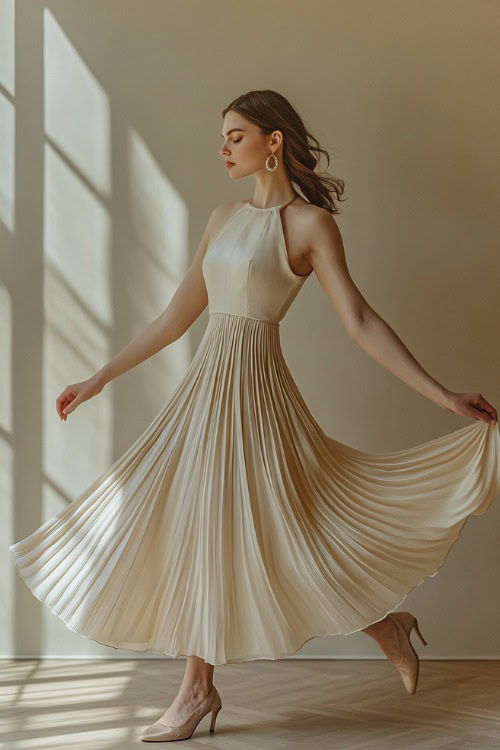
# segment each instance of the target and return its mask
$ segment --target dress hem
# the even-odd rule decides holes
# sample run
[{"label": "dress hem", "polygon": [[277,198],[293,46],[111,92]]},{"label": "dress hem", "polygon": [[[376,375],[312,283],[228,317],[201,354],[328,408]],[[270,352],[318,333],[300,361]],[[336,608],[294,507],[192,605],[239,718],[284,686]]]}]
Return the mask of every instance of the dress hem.
[{"label": "dress hem", "polygon": [[140,649],[122,645],[118,646],[83,633],[70,626],[63,616],[53,611],[42,598],[33,592],[18,564],[14,552],[10,550],[16,567],[22,579],[31,591],[34,596],[48,608],[50,612],[60,619],[70,631],[82,637],[104,646],[110,647],[117,650],[126,650],[138,653],[152,653],[173,658],[196,656],[212,666],[223,666],[234,663],[241,663],[260,660],[270,660],[274,661],[290,657],[302,649],[309,641],[319,638],[338,635],[347,636],[361,631],[371,625],[381,621],[388,615],[396,611],[400,605],[404,603],[409,594],[429,578],[434,577],[445,564],[452,549],[458,541],[463,529],[473,512],[471,512],[462,522],[458,528],[457,534],[448,549],[441,563],[433,573],[428,574],[408,590],[402,599],[392,608],[388,610],[379,618],[363,625],[359,628],[346,632],[325,632],[309,636],[293,649],[278,655],[245,656],[227,660],[223,662],[211,662],[199,654],[189,654],[180,652],[170,653],[152,648]]}]

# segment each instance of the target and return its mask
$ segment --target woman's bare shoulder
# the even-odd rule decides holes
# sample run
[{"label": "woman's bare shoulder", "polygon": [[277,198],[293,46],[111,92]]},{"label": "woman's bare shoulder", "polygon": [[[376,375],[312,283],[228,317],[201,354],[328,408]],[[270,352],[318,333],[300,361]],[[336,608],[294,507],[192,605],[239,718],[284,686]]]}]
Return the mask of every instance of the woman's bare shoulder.
[{"label": "woman's bare shoulder", "polygon": [[331,221],[332,215],[328,210],[304,200],[300,199],[295,201],[282,211],[283,222],[288,231],[289,236],[297,247],[296,251],[297,255],[306,255],[310,248],[313,235],[317,233],[326,222]]},{"label": "woman's bare shoulder", "polygon": [[315,222],[319,220],[328,221],[328,217],[332,216],[331,212],[324,208],[306,201],[299,202],[294,200],[294,203],[290,205],[290,208],[295,208],[298,215],[300,214],[301,218],[311,222]]},{"label": "woman's bare shoulder", "polygon": [[340,231],[335,217],[328,209],[312,204],[303,206],[297,206],[296,213],[296,226],[304,240],[304,242],[310,246],[326,236],[339,235]]}]

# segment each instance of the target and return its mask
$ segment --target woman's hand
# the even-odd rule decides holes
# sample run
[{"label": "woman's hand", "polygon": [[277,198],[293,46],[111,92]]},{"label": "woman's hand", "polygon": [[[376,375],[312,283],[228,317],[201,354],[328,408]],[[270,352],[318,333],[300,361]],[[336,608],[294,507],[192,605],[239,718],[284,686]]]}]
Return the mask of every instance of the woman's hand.
[{"label": "woman's hand", "polygon": [[444,407],[448,411],[467,417],[472,417],[488,423],[497,423],[497,413],[495,408],[479,393],[457,393],[451,392]]},{"label": "woman's hand", "polygon": [[94,376],[84,381],[67,386],[59,396],[56,401],[56,410],[61,420],[65,421],[68,414],[75,410],[82,402],[86,401],[101,392],[104,384],[101,380]]}]

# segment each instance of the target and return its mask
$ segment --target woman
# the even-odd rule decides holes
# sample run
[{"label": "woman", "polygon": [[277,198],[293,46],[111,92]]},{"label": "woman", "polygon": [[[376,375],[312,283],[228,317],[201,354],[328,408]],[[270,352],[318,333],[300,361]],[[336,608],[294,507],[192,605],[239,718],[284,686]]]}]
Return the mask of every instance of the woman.
[{"label": "woman", "polygon": [[[212,712],[211,731],[222,702],[213,682],[214,665],[261,659],[276,659],[298,651],[310,638],[363,631],[374,639],[400,672],[407,692],[415,693],[419,659],[408,637],[414,627],[425,644],[413,614],[394,611],[411,590],[441,567],[468,516],[484,512],[499,492],[500,437],[496,409],[479,393],[454,393],[430,376],[359,292],[348,272],[332,193],[340,200],[344,182],[314,171],[322,150],[291,104],[277,92],[263,89],[238,97],[223,112],[222,153],[231,179],[256,176],[253,199],[222,204],[211,215],[190,268],[165,311],[89,380],[67,386],[55,402],[61,420],[103,389],[104,385],[181,337],[209,305],[207,328],[189,369],[151,424],[129,449],[72,504],[25,539],[10,547],[19,571],[35,595],[77,633],[112,647],[189,657],[179,694],[160,718],[140,736],[145,742],[189,738],[202,717]],[[285,363],[280,346],[279,325],[305,281],[314,272],[352,339],[385,368],[442,408],[475,420],[474,424],[412,448],[384,454],[365,453],[327,436],[311,415]]]}]

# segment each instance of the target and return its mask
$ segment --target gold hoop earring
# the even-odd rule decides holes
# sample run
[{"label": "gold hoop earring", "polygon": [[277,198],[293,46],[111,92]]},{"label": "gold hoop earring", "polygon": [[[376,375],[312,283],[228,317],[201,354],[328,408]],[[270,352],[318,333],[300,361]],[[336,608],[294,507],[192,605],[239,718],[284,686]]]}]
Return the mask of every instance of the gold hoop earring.
[{"label": "gold hoop earring", "polygon": [[[278,160],[275,154],[271,153],[267,158],[265,164],[266,169],[269,171],[274,171],[277,169],[278,165]],[[268,162],[271,156],[275,159],[275,164],[273,168],[269,168]]]}]

